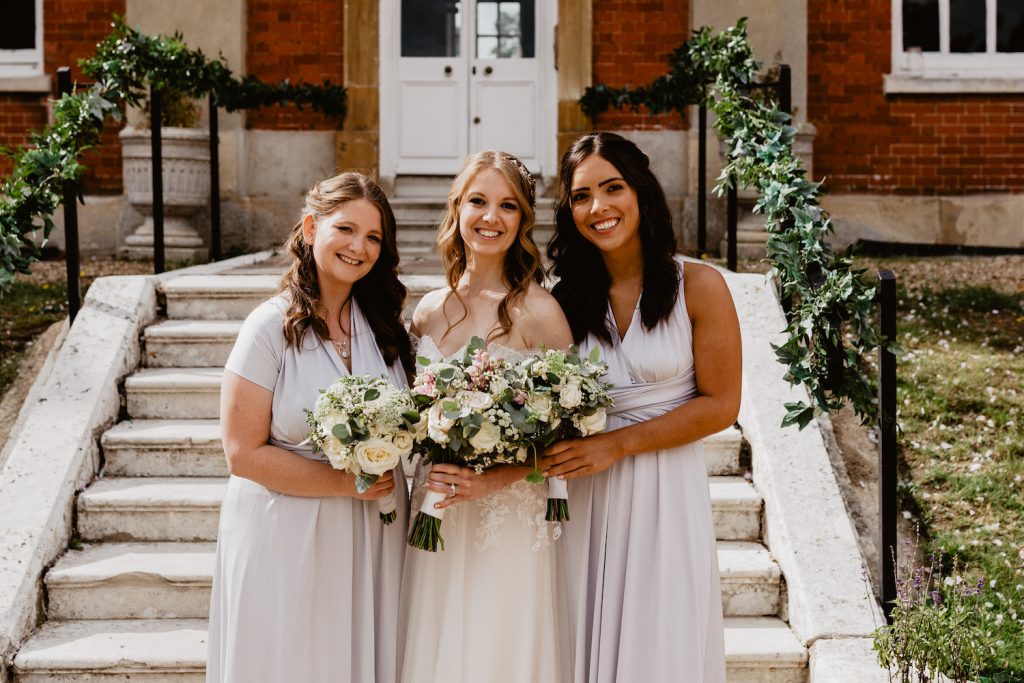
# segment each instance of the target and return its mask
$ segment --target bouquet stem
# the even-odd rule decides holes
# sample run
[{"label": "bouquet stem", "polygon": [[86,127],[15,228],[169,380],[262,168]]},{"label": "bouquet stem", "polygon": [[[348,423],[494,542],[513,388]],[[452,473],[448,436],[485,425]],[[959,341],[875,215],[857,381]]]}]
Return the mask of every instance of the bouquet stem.
[{"label": "bouquet stem", "polygon": [[393,492],[384,498],[378,500],[379,517],[384,525],[389,525],[395,521],[397,517],[397,502]]},{"label": "bouquet stem", "polygon": [[426,494],[412,526],[408,539],[408,544],[415,548],[432,552],[437,552],[438,548],[444,550],[444,542],[440,532],[443,515],[443,510],[434,509],[435,504],[445,499],[445,494],[427,490]]},{"label": "bouquet stem", "polygon": [[554,476],[547,479],[549,492],[547,503],[547,510],[545,520],[553,522],[570,521],[568,503],[567,482]]}]

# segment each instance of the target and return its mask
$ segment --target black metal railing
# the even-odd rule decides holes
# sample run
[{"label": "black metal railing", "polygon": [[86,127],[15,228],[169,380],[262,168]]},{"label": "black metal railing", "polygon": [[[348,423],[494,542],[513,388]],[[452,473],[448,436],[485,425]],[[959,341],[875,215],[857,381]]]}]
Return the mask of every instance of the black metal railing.
[{"label": "black metal railing", "polygon": [[878,373],[879,486],[880,544],[880,581],[882,604],[888,623],[892,624],[892,611],[896,597],[896,569],[898,557],[897,528],[898,503],[897,490],[897,400],[896,359],[892,349],[896,341],[897,328],[896,303],[896,277],[891,271],[881,269],[878,273],[878,292],[877,296],[880,330],[883,340],[878,350]]},{"label": "black metal railing", "polygon": [[[65,181],[63,190],[64,233],[69,323],[73,323],[81,307],[80,268],[80,254],[78,228],[77,204],[80,193],[78,184],[73,181]],[[70,67],[62,67],[57,70],[58,97],[62,97],[66,94],[71,94],[73,89]]]},{"label": "black metal railing", "polygon": [[[707,251],[707,180],[707,109],[703,101],[698,107],[698,187],[697,250],[700,257],[704,256]],[[727,267],[734,272],[737,267],[738,197],[737,179],[732,178],[727,192],[726,231],[727,253],[726,251]],[[749,87],[756,89],[776,89],[780,110],[792,116],[792,80],[791,67],[787,64],[781,64],[779,71],[779,76],[777,80],[753,84]]]}]

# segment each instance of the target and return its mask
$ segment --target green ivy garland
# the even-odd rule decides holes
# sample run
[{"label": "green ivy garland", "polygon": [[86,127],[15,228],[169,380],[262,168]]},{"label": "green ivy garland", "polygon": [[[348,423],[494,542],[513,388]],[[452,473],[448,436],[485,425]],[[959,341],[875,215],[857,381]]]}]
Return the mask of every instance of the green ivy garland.
[{"label": "green ivy garland", "polygon": [[[820,184],[808,181],[792,148],[795,131],[788,116],[775,105],[749,95],[760,67],[747,42],[745,20],[716,35],[704,27],[669,56],[670,71],[645,87],[612,88],[602,84],[588,88],[579,101],[585,113],[592,117],[612,107],[646,108],[653,114],[675,111],[683,114],[686,106],[704,102],[715,115],[714,127],[726,146],[726,162],[714,190],[721,197],[733,183],[756,188],[761,196],[753,209],[765,216],[768,234],[767,256],[784,298],[792,300],[786,342],[773,347],[780,362],[787,367],[786,380],[806,386],[813,401],[787,403],[783,426],[797,424],[802,430],[818,411],[835,412],[848,400],[858,415],[865,422],[878,416],[873,378],[865,371],[861,360],[883,341],[873,321],[875,290],[852,265],[852,252],[834,254],[826,237],[832,230],[828,214],[819,206]],[[849,331],[844,344],[844,324]]]},{"label": "green ivy garland", "polygon": [[122,18],[115,17],[112,31],[98,46],[94,56],[80,62],[85,73],[95,80],[92,87],[63,96],[54,103],[54,123],[39,133],[31,133],[29,144],[17,151],[1,150],[14,159],[14,171],[0,183],[0,295],[13,280],[16,273],[30,273],[30,264],[41,257],[32,237],[40,228],[48,238],[54,226],[52,215],[62,203],[65,184],[72,183],[81,191],[78,182],[85,168],[77,161],[82,153],[98,144],[107,116],[120,120],[122,102],[137,107],[148,94],[150,84],[162,91],[176,91],[196,99],[212,94],[217,105],[231,111],[286,104],[305,106],[343,121],[346,113],[346,88],[325,82],[321,85],[281,83],[272,86],[251,75],[238,79],[220,58],[209,60],[201,51],[188,48],[180,34],[149,36],[127,26]]}]

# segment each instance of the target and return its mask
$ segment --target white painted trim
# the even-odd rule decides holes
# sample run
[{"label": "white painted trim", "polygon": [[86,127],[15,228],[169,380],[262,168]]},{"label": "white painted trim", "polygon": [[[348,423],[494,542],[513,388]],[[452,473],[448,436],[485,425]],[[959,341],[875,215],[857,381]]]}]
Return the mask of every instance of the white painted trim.
[{"label": "white painted trim", "polygon": [[[379,9],[379,174],[381,178],[395,179],[399,163],[397,138],[398,132],[398,62],[401,46],[400,1],[380,0]],[[558,19],[558,2],[539,0],[536,4],[537,20],[535,57],[539,63],[540,81],[538,85],[540,125],[539,158],[541,165],[540,173],[546,177],[554,177],[558,171],[557,146],[558,123],[557,114],[558,108],[557,71],[555,59],[555,29]]]},{"label": "white painted trim", "polygon": [[42,75],[44,71],[43,42],[43,0],[35,0],[35,47],[31,49],[15,50],[0,50],[0,78],[22,78]]},{"label": "white painted trim", "polygon": [[940,44],[938,52],[907,52],[903,50],[903,29],[902,0],[892,0],[892,28],[891,33],[892,73],[885,76],[885,93],[1021,93],[1020,85],[1024,71],[1024,53],[996,53],[996,0],[986,0],[986,51],[978,53],[950,53],[950,0],[939,0],[939,32]]}]

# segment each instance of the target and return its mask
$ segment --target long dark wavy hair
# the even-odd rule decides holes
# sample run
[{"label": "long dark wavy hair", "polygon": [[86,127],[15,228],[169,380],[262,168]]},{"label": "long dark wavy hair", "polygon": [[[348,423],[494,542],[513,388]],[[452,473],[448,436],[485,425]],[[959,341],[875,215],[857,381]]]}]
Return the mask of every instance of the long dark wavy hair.
[{"label": "long dark wavy hair", "polygon": [[499,326],[488,334],[487,340],[502,338],[510,332],[512,325],[509,309],[525,295],[531,280],[539,284],[544,280],[540,251],[534,240],[533,231],[535,220],[535,188],[534,181],[525,166],[511,154],[491,150],[477,153],[468,158],[453,182],[448,197],[448,201],[438,228],[437,241],[442,258],[450,291],[447,296],[456,298],[463,307],[463,316],[450,325],[442,339],[467,317],[468,309],[457,292],[457,286],[467,267],[466,246],[460,231],[459,214],[473,180],[485,169],[494,169],[502,175],[509,185],[519,205],[522,216],[517,237],[505,255],[503,270],[504,285],[509,289],[497,308]]},{"label": "long dark wavy hair", "polygon": [[571,195],[573,176],[579,164],[591,156],[598,156],[612,164],[637,196],[643,264],[643,287],[640,301],[641,321],[648,330],[669,316],[678,296],[678,270],[673,257],[676,250],[676,241],[670,213],[663,189],[651,170],[649,158],[634,143],[615,133],[597,131],[578,138],[562,157],[556,203],[556,231],[547,248],[553,273],[559,280],[552,291],[567,316],[575,342],[580,342],[590,333],[610,344],[613,331],[607,314],[611,279],[599,249],[582,236],[572,216]]},{"label": "long dark wavy hair", "polygon": [[288,345],[300,345],[309,329],[322,339],[329,339],[329,332],[320,300],[320,287],[312,246],[305,243],[302,226],[304,217],[310,214],[315,221],[329,216],[350,201],[364,199],[377,207],[381,214],[383,234],[379,256],[369,273],[353,284],[352,295],[365,316],[386,363],[390,365],[399,359],[408,375],[415,371],[411,341],[401,319],[402,310],[407,292],[398,277],[399,256],[397,249],[396,222],[385,193],[373,180],[357,172],[346,172],[318,182],[307,192],[301,220],[294,226],[285,246],[294,258],[289,269],[281,281],[281,290],[289,295],[290,301],[285,317],[284,334]]}]

